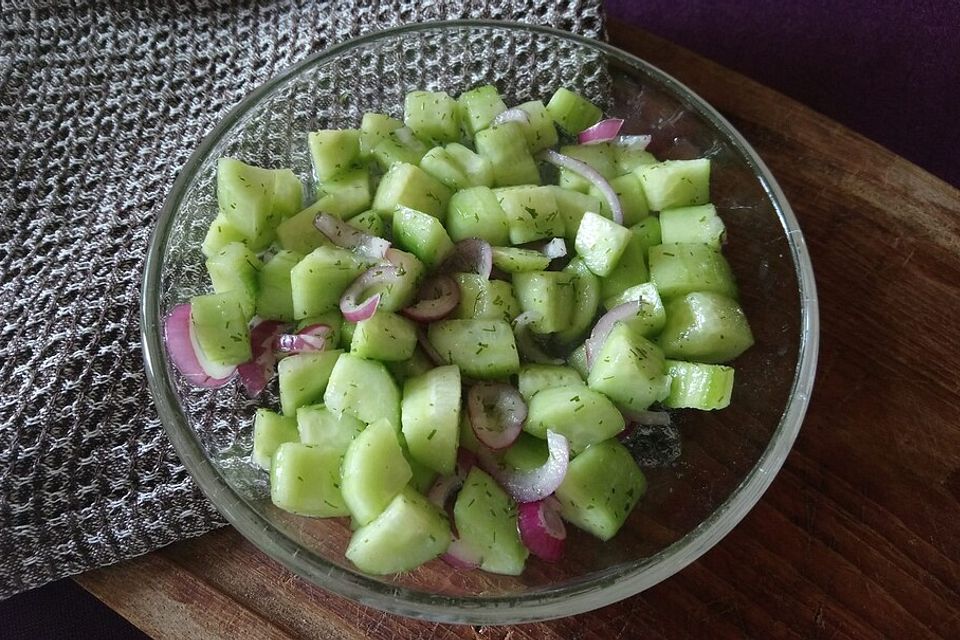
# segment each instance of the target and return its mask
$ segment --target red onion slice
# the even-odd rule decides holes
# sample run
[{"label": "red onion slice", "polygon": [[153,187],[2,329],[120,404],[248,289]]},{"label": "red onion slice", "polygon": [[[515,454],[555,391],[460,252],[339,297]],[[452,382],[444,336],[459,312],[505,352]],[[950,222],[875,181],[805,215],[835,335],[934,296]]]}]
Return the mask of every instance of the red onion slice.
[{"label": "red onion slice", "polygon": [[462,569],[474,569],[479,567],[482,561],[482,557],[479,552],[470,549],[458,538],[454,538],[444,554],[440,558],[452,566]]},{"label": "red onion slice", "polygon": [[491,126],[499,125],[508,122],[515,122],[523,124],[528,124],[530,120],[530,116],[527,112],[519,108],[515,107],[502,112],[495,117],[491,123]]},{"label": "red onion slice", "polygon": [[540,153],[540,158],[554,165],[571,171],[580,175],[597,187],[610,207],[612,220],[617,223],[622,225],[624,220],[622,207],[618,196],[610,184],[601,174],[584,162],[548,149]]},{"label": "red onion slice", "polygon": [[534,502],[545,498],[554,492],[564,479],[568,467],[570,450],[567,437],[548,429],[547,439],[549,458],[541,467],[527,471],[520,471],[506,466],[491,450],[481,447],[478,451],[478,457],[481,467],[495,478],[518,503]]},{"label": "red onion slice", "polygon": [[404,315],[418,322],[431,322],[441,319],[451,313],[457,306],[460,300],[460,290],[458,284],[452,277],[445,275],[439,275],[427,280],[421,287],[418,294],[418,302],[406,308],[401,311]]},{"label": "red onion slice", "polygon": [[525,360],[536,363],[545,364],[563,364],[563,359],[555,358],[544,352],[534,337],[530,326],[538,317],[535,312],[528,311],[519,315],[512,321],[518,350]]},{"label": "red onion slice", "polygon": [[266,320],[260,322],[251,328],[250,332],[252,356],[251,360],[238,366],[237,371],[241,381],[249,397],[256,398],[265,388],[275,371],[276,359],[273,348],[275,340],[284,331],[285,325],[280,322],[272,320]]},{"label": "red onion slice", "polygon": [[376,290],[395,285],[400,281],[401,275],[398,267],[391,265],[379,265],[369,269],[353,281],[343,294],[340,300],[340,310],[346,320],[353,322],[359,322],[372,316],[375,312],[381,299],[381,292],[366,296],[371,289]]},{"label": "red onion slice", "polygon": [[429,340],[425,330],[421,327],[417,327],[417,337],[418,343],[430,361],[436,366],[441,366],[449,364],[436,350],[436,349]]},{"label": "red onion slice", "polygon": [[323,233],[331,242],[340,247],[352,250],[363,256],[372,260],[382,260],[391,246],[389,241],[370,234],[365,233],[348,224],[336,216],[328,213],[320,213],[314,220],[315,227]]},{"label": "red onion slice", "polygon": [[468,273],[475,273],[484,278],[490,279],[493,264],[492,255],[492,247],[488,242],[479,238],[467,238],[456,243],[453,251],[443,264],[443,269],[448,271]]},{"label": "red onion slice", "polygon": [[314,352],[326,350],[327,342],[332,329],[329,325],[316,324],[308,326],[294,334],[283,333],[277,336],[273,346],[277,351],[290,354]]},{"label": "red onion slice", "polygon": [[556,562],[562,557],[566,535],[565,526],[559,514],[560,506],[559,501],[551,496],[539,501],[518,504],[518,527],[522,542],[534,555],[548,562]]},{"label": "red onion slice", "polygon": [[616,323],[638,314],[642,300],[633,300],[619,305],[610,310],[599,319],[592,329],[590,337],[585,342],[586,363],[588,370],[592,368],[593,362]]},{"label": "red onion slice", "polygon": [[581,144],[593,144],[610,141],[617,137],[625,121],[619,118],[611,118],[603,120],[583,131],[578,136],[578,142]]},{"label": "red onion slice", "polygon": [[473,432],[481,443],[491,449],[502,449],[511,445],[519,435],[527,415],[527,406],[518,390],[509,384],[488,382],[480,382],[469,388],[467,401],[468,415]]},{"label": "red onion slice", "polygon": [[438,477],[427,493],[427,497],[429,501],[442,510],[451,496],[462,487],[463,482],[463,478],[456,475]]},{"label": "red onion slice", "polygon": [[192,337],[190,314],[191,308],[190,303],[183,303],[174,307],[167,316],[164,322],[164,340],[167,351],[174,366],[183,376],[190,385],[202,388],[216,388],[221,387],[228,383],[232,376],[232,371],[229,376],[217,378],[209,376],[200,364],[194,345],[195,341]]},{"label": "red onion slice", "polygon": [[668,426],[672,424],[670,414],[666,411],[653,411],[647,410],[639,411],[628,409],[620,410],[626,421],[637,425],[652,426]]}]

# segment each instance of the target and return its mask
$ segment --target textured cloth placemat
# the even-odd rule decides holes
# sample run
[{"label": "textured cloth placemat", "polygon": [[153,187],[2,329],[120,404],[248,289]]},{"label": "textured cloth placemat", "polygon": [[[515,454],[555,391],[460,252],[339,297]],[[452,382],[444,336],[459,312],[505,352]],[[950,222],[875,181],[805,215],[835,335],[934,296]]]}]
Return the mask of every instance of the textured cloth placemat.
[{"label": "textured cloth placemat", "polygon": [[508,19],[542,23],[596,37],[603,31],[601,0],[343,1],[294,0],[271,2],[14,2],[0,1],[0,343],[0,599],[58,578],[128,558],[224,524],[222,519],[196,488],[165,437],[147,389],[139,338],[139,291],[143,262],[154,220],[177,173],[194,148],[225,112],[263,81],[310,54],[353,36],[406,22],[464,17]]}]

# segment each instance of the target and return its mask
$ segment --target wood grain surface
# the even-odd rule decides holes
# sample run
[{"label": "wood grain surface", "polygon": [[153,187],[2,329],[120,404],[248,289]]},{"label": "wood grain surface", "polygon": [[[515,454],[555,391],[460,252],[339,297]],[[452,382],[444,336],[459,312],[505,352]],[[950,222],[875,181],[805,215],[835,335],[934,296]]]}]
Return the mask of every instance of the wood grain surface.
[{"label": "wood grain surface", "polygon": [[448,626],[400,618],[357,605],[307,584],[264,556],[230,528],[177,544],[139,559],[77,577],[78,582],[147,633],[158,638],[509,638],[513,639],[714,638],[960,638],[960,332],[960,192],[886,150],[781,95],[647,33],[615,23],[610,26],[611,41],[675,75],[725,114],[756,148],[778,178],[800,221],[815,265],[821,305],[821,351],[818,378],[806,421],[787,463],[761,501],[730,535],[693,565],[647,592],[601,610],[556,621],[511,627]]}]

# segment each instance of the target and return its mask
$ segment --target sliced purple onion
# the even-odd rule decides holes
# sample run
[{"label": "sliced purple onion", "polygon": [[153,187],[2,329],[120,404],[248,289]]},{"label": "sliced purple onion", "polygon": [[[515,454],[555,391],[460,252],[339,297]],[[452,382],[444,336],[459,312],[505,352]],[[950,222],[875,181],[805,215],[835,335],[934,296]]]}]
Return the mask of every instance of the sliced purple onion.
[{"label": "sliced purple onion", "polygon": [[183,376],[190,385],[203,388],[216,388],[224,386],[232,377],[232,371],[229,376],[221,377],[212,377],[203,368],[198,357],[192,336],[191,322],[190,317],[191,307],[189,303],[183,303],[174,307],[167,316],[164,322],[164,340],[167,351],[174,366]]},{"label": "sliced purple onion", "polygon": [[533,502],[543,499],[552,494],[563,481],[568,467],[570,450],[567,438],[561,434],[547,430],[548,460],[540,467],[527,471],[520,471],[510,467],[497,458],[494,452],[483,447],[478,450],[478,457],[481,467],[496,479],[503,487],[518,503]]},{"label": "sliced purple onion", "polygon": [[462,487],[463,482],[463,478],[456,475],[438,477],[427,493],[428,500],[440,509],[444,509],[449,498]]},{"label": "sliced purple onion", "polygon": [[536,363],[545,364],[563,364],[564,360],[550,356],[544,351],[536,340],[530,326],[539,316],[534,311],[526,311],[513,320],[513,326],[518,350],[525,360]]},{"label": "sliced purple onion", "polygon": [[445,275],[438,275],[427,280],[421,287],[418,294],[418,301],[413,305],[401,310],[404,315],[418,322],[432,322],[443,318],[456,309],[460,299],[460,290],[458,284],[452,277]]},{"label": "sliced purple onion", "polygon": [[622,225],[624,220],[622,207],[618,196],[610,184],[601,174],[584,162],[548,149],[540,153],[540,158],[554,165],[576,173],[593,184],[601,192],[611,211],[612,221]]},{"label": "sliced purple onion", "polygon": [[499,125],[508,122],[515,122],[523,124],[528,124],[530,120],[529,114],[525,111],[517,107],[515,107],[502,112],[495,117],[491,123],[491,126]]},{"label": "sliced purple onion", "polygon": [[485,446],[495,450],[508,447],[518,438],[527,415],[527,406],[519,391],[507,383],[481,382],[470,387],[467,396],[468,415],[472,429],[478,440]]},{"label": "sliced purple onion", "polygon": [[275,373],[276,359],[274,352],[274,343],[278,336],[282,334],[286,326],[280,322],[272,320],[264,320],[253,326],[250,331],[251,347],[252,356],[251,360],[238,366],[237,372],[248,396],[252,398],[259,396]]},{"label": "sliced purple onion", "polygon": [[619,118],[611,118],[603,120],[583,131],[578,136],[578,142],[581,144],[593,144],[610,141],[617,137],[625,121]]},{"label": "sliced purple onion", "polygon": [[[345,291],[340,300],[340,310],[346,320],[353,322],[358,322],[369,318],[374,314],[381,300],[381,290],[397,284],[400,280],[399,268],[391,265],[379,265],[369,269],[353,281]],[[375,294],[367,295],[371,290],[376,290]]]},{"label": "sliced purple onion", "polygon": [[320,324],[313,324],[293,334],[284,333],[277,336],[274,346],[277,351],[290,354],[303,353],[322,351],[326,349],[329,337],[332,330],[331,326]]},{"label": "sliced purple onion", "polygon": [[518,504],[518,527],[522,542],[534,555],[548,562],[557,562],[562,558],[566,536],[566,528],[559,514],[560,508],[559,502],[553,495],[542,500]]},{"label": "sliced purple onion", "polygon": [[666,411],[654,411],[646,410],[640,411],[628,409],[623,409],[621,412],[627,422],[637,425],[652,426],[668,426],[672,424],[670,414]]},{"label": "sliced purple onion", "polygon": [[443,269],[447,271],[469,273],[475,273],[486,279],[490,278],[493,263],[492,256],[492,246],[486,241],[479,238],[466,238],[456,243],[453,252],[444,262]]},{"label": "sliced purple onion", "polygon": [[330,213],[320,213],[314,220],[315,227],[319,230],[332,242],[339,247],[349,249],[371,260],[382,260],[390,247],[390,242],[382,238],[363,232]]},{"label": "sliced purple onion", "polygon": [[479,567],[482,561],[482,557],[480,553],[467,547],[459,538],[454,538],[448,547],[445,553],[441,555],[441,559],[453,566],[460,569],[474,569]]},{"label": "sliced purple onion", "polygon": [[616,323],[637,315],[641,304],[641,300],[632,300],[619,305],[610,310],[600,318],[594,326],[590,336],[585,342],[585,351],[587,370],[592,368],[593,362]]},{"label": "sliced purple onion", "polygon": [[418,326],[417,331],[417,340],[419,345],[434,366],[441,366],[449,364],[437,351],[430,341],[424,328]]}]

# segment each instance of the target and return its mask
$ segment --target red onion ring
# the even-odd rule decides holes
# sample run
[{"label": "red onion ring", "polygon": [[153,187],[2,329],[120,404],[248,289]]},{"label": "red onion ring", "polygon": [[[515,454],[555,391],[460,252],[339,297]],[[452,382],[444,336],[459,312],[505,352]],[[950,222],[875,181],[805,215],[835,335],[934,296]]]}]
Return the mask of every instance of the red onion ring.
[{"label": "red onion ring", "polygon": [[523,124],[529,124],[530,116],[527,112],[517,107],[515,107],[502,112],[495,117],[491,123],[491,126],[499,125],[508,122],[515,122]]},{"label": "red onion ring", "polygon": [[332,330],[330,326],[322,324],[315,324],[304,328],[294,334],[283,333],[277,336],[274,345],[275,350],[284,353],[294,354],[321,351],[325,350],[327,346],[327,341]]},{"label": "red onion ring", "polygon": [[551,430],[547,430],[547,439],[549,458],[542,466],[528,471],[520,471],[508,467],[489,449],[482,447],[477,452],[480,466],[497,480],[503,487],[518,503],[533,502],[544,499],[555,491],[561,484],[565,476],[569,461],[569,443],[566,437]]},{"label": "red onion ring", "polygon": [[417,340],[419,345],[434,366],[441,366],[449,364],[439,353],[429,340],[429,339],[423,327],[417,327]]},{"label": "red onion ring", "polygon": [[492,247],[488,242],[479,238],[466,238],[456,243],[453,251],[443,264],[443,269],[447,271],[470,273],[475,273],[486,279],[490,278],[493,263],[492,258]]},{"label": "red onion ring", "polygon": [[429,490],[426,496],[430,502],[442,510],[451,496],[462,487],[463,479],[457,475],[439,476]]},{"label": "red onion ring", "polygon": [[642,300],[632,300],[619,305],[610,310],[599,319],[592,329],[590,337],[585,342],[585,351],[587,370],[591,369],[593,362],[616,323],[635,315],[639,312]]},{"label": "red onion ring", "polygon": [[543,364],[553,364],[558,365],[564,362],[562,359],[553,357],[544,352],[534,337],[529,325],[535,321],[538,316],[535,312],[527,311],[516,317],[513,321],[514,332],[518,349],[521,355],[528,361]]},{"label": "red onion ring", "polygon": [[622,225],[624,220],[622,207],[618,196],[607,180],[597,171],[585,163],[571,157],[547,149],[540,154],[540,158],[554,165],[571,171],[580,175],[597,187],[610,207],[612,220],[618,224]]},{"label": "red onion ring", "polygon": [[534,555],[548,562],[555,562],[562,558],[566,536],[566,528],[559,514],[560,506],[559,502],[553,495],[542,500],[534,502],[522,503],[518,505],[518,527],[522,542]]},{"label": "red onion ring", "polygon": [[360,299],[372,288],[386,287],[396,283],[401,279],[399,268],[391,265],[378,265],[367,270],[352,282],[341,297],[339,307],[345,319],[352,322],[357,322],[368,319],[374,314],[381,300],[381,293],[377,292],[373,295]]},{"label": "red onion ring", "polygon": [[625,121],[619,118],[610,118],[601,121],[578,134],[578,142],[581,144],[593,144],[610,141],[617,137]]},{"label": "red onion ring", "polygon": [[457,306],[460,300],[460,290],[458,284],[452,277],[445,275],[438,275],[426,281],[421,287],[418,294],[418,300],[414,305],[407,307],[400,312],[405,316],[419,322],[431,322],[441,319],[451,313]]},{"label": "red onion ring", "polygon": [[275,371],[276,359],[273,348],[275,340],[284,331],[285,325],[280,322],[272,320],[264,320],[252,327],[250,333],[252,356],[251,360],[238,366],[237,371],[241,381],[249,397],[256,398],[265,388]]},{"label": "red onion ring", "polygon": [[474,433],[480,442],[491,449],[502,449],[511,445],[519,435],[527,415],[527,406],[518,390],[509,384],[489,382],[481,382],[470,387],[467,396],[467,404],[469,420]]},{"label": "red onion ring", "polygon": [[195,341],[191,336],[192,332],[190,316],[191,308],[190,303],[183,303],[174,307],[165,318],[164,325],[164,340],[167,351],[174,366],[191,386],[210,389],[221,387],[228,383],[233,375],[218,378],[212,377],[205,371],[201,364],[194,346]]},{"label": "red onion ring", "polygon": [[372,260],[382,260],[391,246],[389,241],[361,231],[348,224],[336,216],[328,213],[320,213],[314,220],[315,227],[323,233],[331,242],[340,247],[352,250],[361,255]]}]

